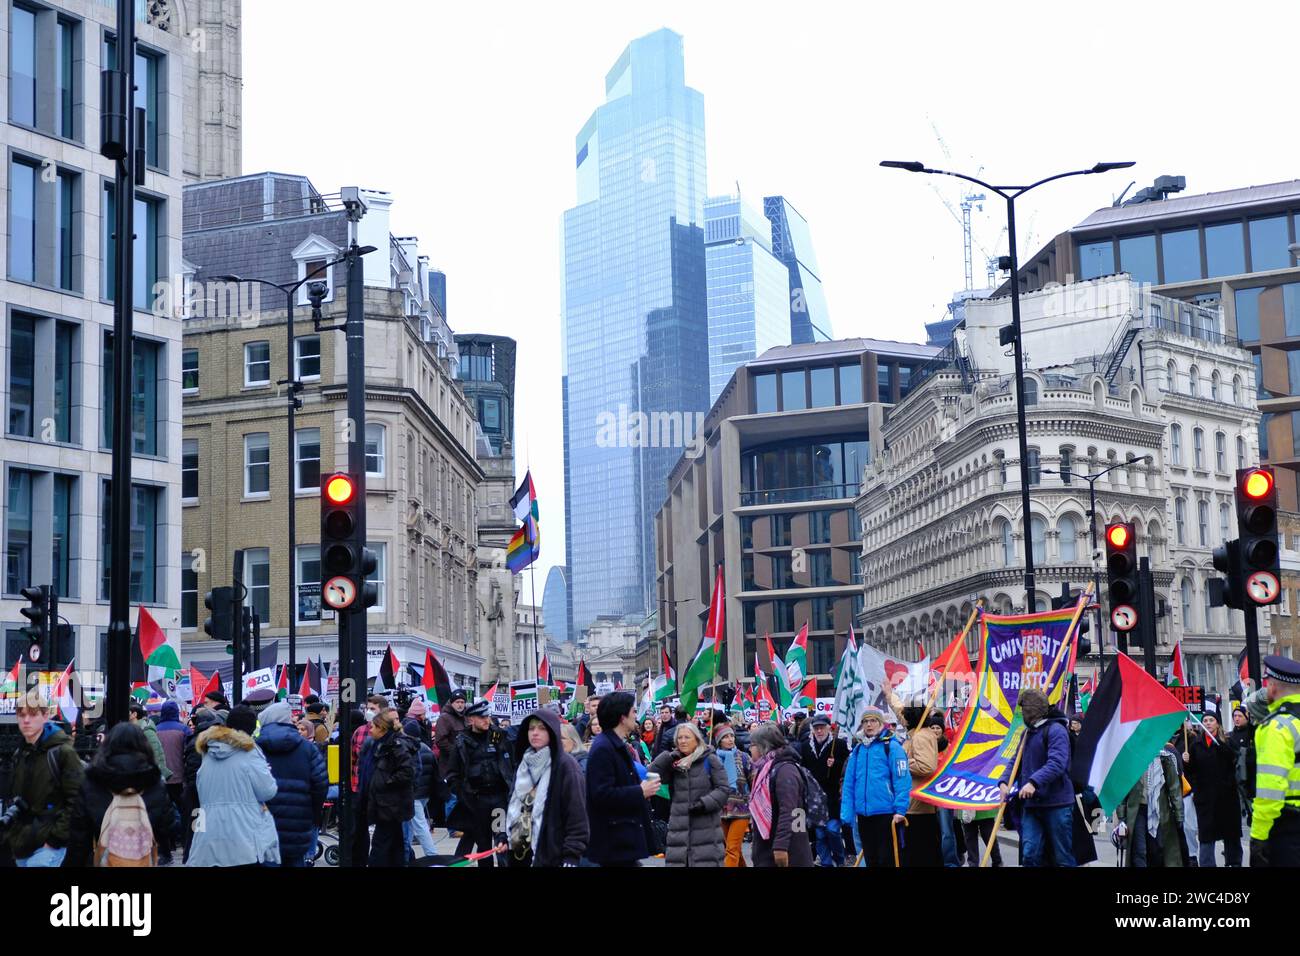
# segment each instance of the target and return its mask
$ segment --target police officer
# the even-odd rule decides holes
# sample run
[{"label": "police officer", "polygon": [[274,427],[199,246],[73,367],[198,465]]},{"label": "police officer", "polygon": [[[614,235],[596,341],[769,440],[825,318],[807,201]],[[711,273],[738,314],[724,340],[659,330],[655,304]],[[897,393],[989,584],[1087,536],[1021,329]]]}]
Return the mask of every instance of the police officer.
[{"label": "police officer", "polygon": [[[447,782],[457,797],[457,802],[448,819],[448,827],[464,831],[455,855],[464,855],[473,848],[484,851],[505,840],[504,819],[514,775],[510,744],[506,730],[492,726],[490,702],[482,699],[465,708],[464,715],[469,726],[457,735],[448,761]],[[479,861],[482,866],[494,866],[491,856]]]},{"label": "police officer", "polygon": [[1300,663],[1277,655],[1264,657],[1263,666],[1269,710],[1255,734],[1256,760],[1256,783],[1251,832],[1251,866],[1300,867],[1300,762],[1296,759],[1300,748]]}]

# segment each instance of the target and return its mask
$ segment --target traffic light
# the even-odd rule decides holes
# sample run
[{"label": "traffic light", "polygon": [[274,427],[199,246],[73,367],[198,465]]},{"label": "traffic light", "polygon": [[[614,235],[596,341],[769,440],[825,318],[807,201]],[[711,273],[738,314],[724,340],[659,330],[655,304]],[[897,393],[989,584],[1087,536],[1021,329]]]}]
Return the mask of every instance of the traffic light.
[{"label": "traffic light", "polygon": [[[232,641],[232,609],[233,589],[229,587],[216,587],[205,595],[205,607],[213,613],[205,620],[204,630],[212,639]],[[227,643],[226,653],[234,655],[233,644]]]},{"label": "traffic light", "polygon": [[1107,559],[1108,590],[1111,609],[1111,623],[1115,630],[1125,632],[1132,631],[1137,625],[1139,592],[1137,551],[1134,524],[1126,522],[1119,522],[1107,526],[1105,530],[1105,544]]},{"label": "traffic light", "polygon": [[1212,559],[1214,568],[1224,573],[1224,578],[1210,578],[1208,582],[1210,603],[1212,607],[1224,606],[1236,609],[1243,609],[1240,545],[1239,540],[1231,540],[1214,549]]},{"label": "traffic light", "polygon": [[1265,466],[1238,470],[1235,498],[1238,518],[1241,595],[1255,606],[1277,603],[1280,597],[1280,577],[1277,517],[1277,493],[1273,471]]},{"label": "traffic light", "polygon": [[40,662],[57,625],[57,596],[49,585],[42,585],[23,588],[20,594],[29,601],[29,606],[19,610],[31,623],[19,631],[29,639],[30,643],[27,658],[33,665]]},{"label": "traffic light", "polygon": [[337,611],[349,609],[360,599],[362,607],[368,608],[377,603],[377,585],[365,580],[377,570],[377,555],[358,538],[360,510],[364,505],[353,477],[345,473],[335,473],[325,477],[322,482],[321,541],[322,599],[325,605]]}]

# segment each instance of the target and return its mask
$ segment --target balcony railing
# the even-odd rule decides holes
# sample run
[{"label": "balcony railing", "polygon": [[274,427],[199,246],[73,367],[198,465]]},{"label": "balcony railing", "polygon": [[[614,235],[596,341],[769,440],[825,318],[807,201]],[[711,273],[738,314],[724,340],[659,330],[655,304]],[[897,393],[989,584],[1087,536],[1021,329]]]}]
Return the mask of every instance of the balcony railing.
[{"label": "balcony railing", "polygon": [[838,499],[858,497],[861,483],[854,483],[824,484],[812,486],[794,487],[741,492],[741,506],[769,505]]}]

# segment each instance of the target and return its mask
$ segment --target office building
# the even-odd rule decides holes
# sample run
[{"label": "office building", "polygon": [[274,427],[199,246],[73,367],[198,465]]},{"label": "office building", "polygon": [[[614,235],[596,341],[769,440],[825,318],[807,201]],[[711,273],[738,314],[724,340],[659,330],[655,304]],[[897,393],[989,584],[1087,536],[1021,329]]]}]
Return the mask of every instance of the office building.
[{"label": "office building", "polygon": [[774,255],[786,265],[788,273],[791,342],[798,344],[829,340],[833,335],[828,308],[812,243],[808,221],[783,196],[771,196],[764,199],[764,211],[771,224],[771,248]]}]

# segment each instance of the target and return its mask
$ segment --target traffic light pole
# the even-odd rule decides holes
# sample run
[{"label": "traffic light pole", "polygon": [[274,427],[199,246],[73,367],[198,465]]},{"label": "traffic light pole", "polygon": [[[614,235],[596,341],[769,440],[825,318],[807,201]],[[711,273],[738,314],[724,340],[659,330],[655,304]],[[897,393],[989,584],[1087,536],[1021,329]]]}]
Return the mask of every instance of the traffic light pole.
[{"label": "traffic light pole", "polygon": [[[339,722],[340,863],[342,867],[364,866],[366,860],[353,860],[353,841],[356,822],[350,787],[351,767],[352,711],[365,695],[367,632],[367,604],[359,593],[352,606],[339,612],[339,660],[341,667]],[[347,314],[345,328],[347,381],[347,416],[349,427],[348,470],[354,482],[358,505],[356,509],[355,539],[361,549],[366,545],[366,478],[364,441],[365,421],[364,279],[362,254],[354,238],[347,253]],[[353,701],[345,702],[350,689]]]},{"label": "traffic light pole", "polygon": [[243,565],[244,551],[234,550],[232,562],[232,596],[231,631],[230,638],[234,652],[232,656],[232,703],[236,705],[242,702],[243,658],[245,651],[243,637],[243,607],[246,593],[243,584]]},{"label": "traffic light pole", "polygon": [[1244,602],[1243,613],[1245,628],[1248,674],[1256,689],[1261,688],[1261,662],[1257,610],[1253,603],[1248,600]]},{"label": "traffic light pole", "polygon": [[1139,561],[1138,613],[1139,621],[1139,632],[1143,645],[1145,670],[1153,677],[1157,677],[1154,583],[1149,558],[1143,556]]}]

